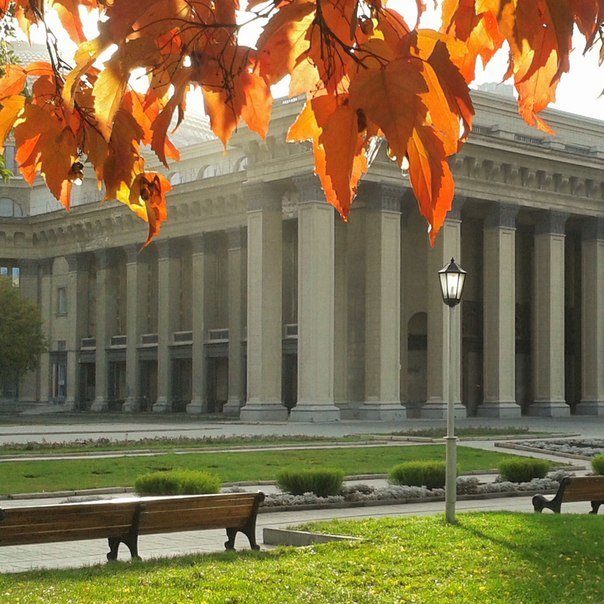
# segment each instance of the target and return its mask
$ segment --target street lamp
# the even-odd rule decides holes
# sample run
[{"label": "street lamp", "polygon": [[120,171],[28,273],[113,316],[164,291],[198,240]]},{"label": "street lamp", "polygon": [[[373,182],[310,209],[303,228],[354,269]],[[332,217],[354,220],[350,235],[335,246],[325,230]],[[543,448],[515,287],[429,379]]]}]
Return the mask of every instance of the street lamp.
[{"label": "street lamp", "polygon": [[446,464],[445,505],[446,522],[455,524],[456,482],[456,447],[457,439],[454,435],[454,392],[451,368],[452,362],[452,334],[453,308],[461,302],[466,273],[452,258],[450,263],[438,271],[443,301],[449,308],[449,357],[448,361],[449,371],[449,388],[447,406]]}]

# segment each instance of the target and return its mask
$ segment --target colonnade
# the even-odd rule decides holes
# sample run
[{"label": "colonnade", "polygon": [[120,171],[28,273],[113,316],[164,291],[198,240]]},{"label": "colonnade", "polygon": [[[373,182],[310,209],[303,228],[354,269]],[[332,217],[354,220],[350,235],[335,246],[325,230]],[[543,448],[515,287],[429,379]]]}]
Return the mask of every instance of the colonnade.
[{"label": "colonnade", "polygon": [[[38,374],[37,400],[52,400],[52,358],[65,358],[66,386],[63,401],[66,408],[81,407],[81,364],[94,355],[94,396],[89,409],[98,412],[109,409],[109,364],[114,358],[125,364],[123,411],[132,412],[141,408],[142,360],[156,362],[154,412],[173,411],[175,357],[190,361],[190,382],[186,411],[194,415],[207,412],[208,346],[213,345],[212,333],[222,330],[222,355],[228,358],[227,394],[222,412],[250,421],[331,421],[350,417],[397,422],[411,416],[444,418],[451,384],[457,416],[466,414],[463,397],[463,312],[452,312],[450,355],[448,342],[450,312],[441,299],[436,274],[453,256],[462,264],[462,221],[465,208],[455,204],[432,250],[425,242],[410,259],[407,239],[413,237],[399,186],[373,183],[362,188],[349,225],[342,226],[325,200],[315,177],[297,177],[293,181],[297,195],[297,403],[290,411],[283,403],[282,384],[284,328],[283,310],[283,231],[282,188],[258,182],[245,185],[247,212],[244,224],[226,229],[223,234],[227,289],[218,303],[224,324],[208,320],[208,299],[214,292],[207,273],[208,256],[216,253],[213,233],[157,239],[152,257],[134,244],[65,256],[66,271],[57,277],[50,262],[33,263],[24,270],[24,280],[36,278],[35,288],[49,337],[50,352],[43,356]],[[503,204],[482,204],[482,276],[482,399],[476,414],[493,417],[518,417],[522,412],[516,396],[517,269],[522,266],[516,236],[520,207]],[[531,321],[532,402],[525,411],[533,415],[562,416],[571,413],[565,397],[565,240],[568,215],[557,212],[532,212]],[[600,415],[604,413],[604,218],[584,217],[581,235],[581,395],[575,413]],[[407,326],[411,298],[427,315],[426,398],[410,412],[405,398]],[[60,324],[53,305],[57,283],[67,291],[67,320]],[[117,257],[125,271],[124,299],[118,305],[112,274]],[[422,275],[423,288],[401,278],[412,262]],[[115,331],[117,315],[124,328],[122,334]],[[22,398],[33,396],[31,389],[24,388]],[[145,265],[155,263],[155,273]]]}]

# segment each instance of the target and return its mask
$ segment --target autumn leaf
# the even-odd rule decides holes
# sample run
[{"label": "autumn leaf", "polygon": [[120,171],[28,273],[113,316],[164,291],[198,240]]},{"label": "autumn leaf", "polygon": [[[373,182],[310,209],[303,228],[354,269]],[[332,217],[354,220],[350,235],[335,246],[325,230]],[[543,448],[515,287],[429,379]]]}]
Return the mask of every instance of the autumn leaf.
[{"label": "autumn leaf", "polygon": [[407,146],[416,122],[422,122],[427,112],[427,108],[419,95],[428,92],[428,87],[422,73],[423,66],[421,60],[412,58],[400,58],[390,62],[383,67],[360,69],[350,84],[350,104],[356,110],[362,110],[367,117],[379,127],[387,139],[390,147],[400,167],[406,154]]},{"label": "autumn leaf", "polygon": [[25,86],[27,75],[24,69],[20,66],[8,64],[2,67],[4,74],[0,79],[0,102],[7,98],[18,94],[22,92]]},{"label": "autumn leaf", "polygon": [[21,95],[17,95],[3,99],[0,105],[0,153],[3,151],[6,138],[9,134],[18,116],[23,110],[25,102],[25,97]]},{"label": "autumn leaf", "polygon": [[446,159],[445,151],[441,141],[430,128],[424,126],[414,130],[409,142],[407,153],[409,164],[409,177],[422,214],[430,224],[429,233],[430,241],[433,246],[435,239],[443,224],[447,213],[452,207],[454,192],[454,183],[452,174]]}]

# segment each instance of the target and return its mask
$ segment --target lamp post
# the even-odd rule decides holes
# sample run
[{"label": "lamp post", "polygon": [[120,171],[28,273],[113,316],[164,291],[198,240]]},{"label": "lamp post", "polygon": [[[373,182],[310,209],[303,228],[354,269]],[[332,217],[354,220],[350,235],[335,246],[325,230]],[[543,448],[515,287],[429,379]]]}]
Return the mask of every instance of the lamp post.
[{"label": "lamp post", "polygon": [[465,279],[467,273],[452,258],[450,263],[438,271],[443,302],[449,307],[449,336],[448,349],[449,385],[447,405],[446,465],[445,506],[446,523],[455,523],[456,485],[456,449],[457,439],[454,434],[454,393],[451,369],[452,359],[452,330],[453,310],[461,301]]}]

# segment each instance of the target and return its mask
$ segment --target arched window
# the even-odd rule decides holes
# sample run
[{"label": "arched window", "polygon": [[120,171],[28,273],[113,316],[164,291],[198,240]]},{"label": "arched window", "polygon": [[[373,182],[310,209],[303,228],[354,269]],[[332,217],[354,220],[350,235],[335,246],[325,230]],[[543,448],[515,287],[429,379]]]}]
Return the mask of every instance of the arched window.
[{"label": "arched window", "polygon": [[23,217],[23,212],[20,206],[16,202],[9,198],[0,198],[0,217]]},{"label": "arched window", "polygon": [[176,171],[176,172],[171,173],[169,177],[169,180],[172,185],[177,185],[182,183],[183,181],[182,176],[180,172]]}]

